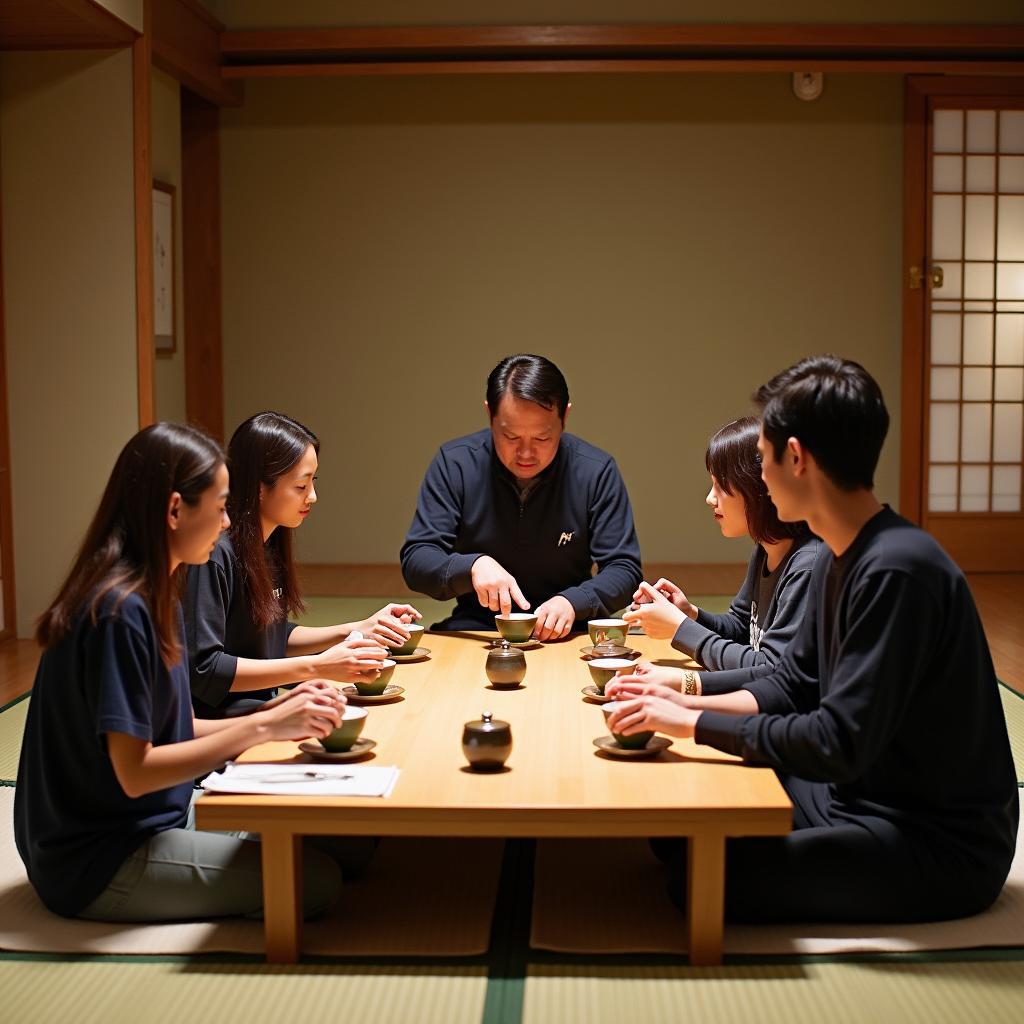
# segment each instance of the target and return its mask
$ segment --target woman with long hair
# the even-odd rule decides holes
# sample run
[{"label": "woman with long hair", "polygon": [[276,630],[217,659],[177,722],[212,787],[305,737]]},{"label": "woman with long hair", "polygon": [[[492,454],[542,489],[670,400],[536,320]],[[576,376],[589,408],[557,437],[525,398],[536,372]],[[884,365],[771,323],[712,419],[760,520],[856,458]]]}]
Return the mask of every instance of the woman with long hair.
[{"label": "woman with long hair", "polygon": [[[110,921],[164,920],[261,913],[260,844],[231,835],[195,831],[192,817],[193,781],[258,742],[326,736],[339,722],[344,700],[330,684],[307,683],[252,716],[215,722],[194,720],[182,647],[182,622],[178,596],[184,566],[205,563],[227,524],[228,475],[221,449],[203,433],[185,426],[160,422],[137,433],[122,450],[66,581],[39,621],[36,634],[43,650],[30,702],[15,793],[15,839],[32,884],[47,907],[58,914]],[[311,849],[305,853],[306,912],[320,912],[337,899],[340,871],[327,855]]]},{"label": "woman with long hair", "polygon": [[208,562],[189,570],[186,600],[186,631],[194,708],[200,717],[218,717],[250,711],[274,696],[276,685],[317,678],[349,683],[377,676],[388,646],[398,647],[409,638],[408,623],[422,616],[411,604],[389,604],[362,621],[323,627],[297,626],[288,619],[304,610],[292,555],[292,532],[305,521],[317,499],[315,486],[320,441],[308,428],[284,414],[267,411],[251,416],[236,429],[227,448],[232,480],[228,505],[232,526],[219,540]]},{"label": "woman with long hair", "polygon": [[712,484],[705,500],[725,537],[748,537],[755,542],[744,582],[727,612],[719,615],[697,608],[674,582],[663,578],[652,584],[643,582],[634,596],[635,608],[623,615],[627,621],[641,625],[646,634],[657,639],[670,639],[673,647],[698,661],[707,671],[690,671],[639,663],[634,674],[688,694],[729,692],[770,671],[776,666],[795,633],[807,599],[811,570],[822,544],[803,523],[781,522],[761,477],[761,462],[757,447],[760,430],[759,420],[747,416],[724,425],[709,440],[705,462]]}]

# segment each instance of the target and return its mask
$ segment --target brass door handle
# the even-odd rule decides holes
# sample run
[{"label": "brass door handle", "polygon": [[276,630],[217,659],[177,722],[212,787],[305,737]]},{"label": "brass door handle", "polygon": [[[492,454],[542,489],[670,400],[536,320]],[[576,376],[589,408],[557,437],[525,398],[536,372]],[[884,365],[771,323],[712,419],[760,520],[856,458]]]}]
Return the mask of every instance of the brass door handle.
[{"label": "brass door handle", "polygon": [[921,267],[914,265],[909,268],[909,287],[913,290],[919,289],[926,275],[930,286],[934,289],[938,289],[942,287],[944,283],[944,271],[942,267],[934,264],[930,270],[931,271],[923,272]]}]

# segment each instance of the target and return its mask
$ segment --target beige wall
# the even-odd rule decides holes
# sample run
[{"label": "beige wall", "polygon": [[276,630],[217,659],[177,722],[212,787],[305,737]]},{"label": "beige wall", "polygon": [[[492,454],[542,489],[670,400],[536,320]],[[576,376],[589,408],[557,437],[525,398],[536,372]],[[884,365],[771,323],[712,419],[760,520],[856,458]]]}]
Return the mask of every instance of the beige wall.
[{"label": "beige wall", "polygon": [[158,419],[185,422],[186,416],[184,354],[184,314],[182,265],[181,212],[181,136],[180,87],[177,81],[159,70],[152,72],[152,171],[154,180],[173,185],[175,189],[175,249],[174,272],[176,351],[172,354],[157,353],[154,371],[156,415]]},{"label": "beige wall", "polygon": [[902,87],[898,76],[830,76],[820,102],[795,100],[786,75],[676,76],[554,76],[248,82],[245,107],[224,113],[222,145],[226,425],[264,407],[280,408],[307,422],[323,438],[319,510],[299,536],[299,557],[316,562],[394,561],[409,522],[422,472],[440,442],[486,424],[481,404],[486,373],[508,351],[539,351],[557,360],[567,375],[574,402],[570,428],[616,455],[632,495],[644,556],[659,561],[742,561],[746,545],[720,539],[703,505],[705,439],[718,425],[749,410],[749,392],[770,374],[806,354],[830,349],[863,361],[880,380],[895,417],[878,480],[882,497],[895,502],[898,492]]},{"label": "beige wall", "polygon": [[206,0],[205,5],[230,28],[298,26],[531,24],[694,23],[927,23],[1012,23],[1024,20],[1021,0],[1017,0],[910,0],[774,0],[629,0],[486,0],[376,0],[373,4],[360,0],[290,0],[286,5],[277,0]]},{"label": "beige wall", "polygon": [[30,634],[34,620],[51,598],[80,541],[118,451],[137,427],[132,158],[131,58],[128,50],[115,54],[29,53],[0,55],[0,182],[2,186],[4,287],[19,636]]}]

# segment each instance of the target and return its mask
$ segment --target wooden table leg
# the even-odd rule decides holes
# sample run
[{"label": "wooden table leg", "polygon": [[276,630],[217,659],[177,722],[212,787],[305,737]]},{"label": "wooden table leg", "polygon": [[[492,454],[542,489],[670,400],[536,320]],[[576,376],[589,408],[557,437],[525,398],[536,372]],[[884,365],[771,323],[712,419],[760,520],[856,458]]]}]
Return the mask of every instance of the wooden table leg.
[{"label": "wooden table leg", "polygon": [[295,963],[298,959],[302,920],[301,908],[302,876],[302,838],[289,832],[263,831],[262,836],[262,859],[266,958],[268,963]]},{"label": "wooden table leg", "polygon": [[725,870],[725,837],[720,835],[690,836],[688,844],[687,891],[689,922],[689,958],[691,965],[716,965],[721,963],[723,949]]}]

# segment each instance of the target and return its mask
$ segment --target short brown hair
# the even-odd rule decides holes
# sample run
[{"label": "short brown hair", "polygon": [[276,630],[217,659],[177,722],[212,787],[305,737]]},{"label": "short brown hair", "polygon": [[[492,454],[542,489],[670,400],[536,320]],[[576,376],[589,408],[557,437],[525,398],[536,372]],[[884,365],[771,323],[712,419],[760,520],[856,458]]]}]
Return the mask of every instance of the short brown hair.
[{"label": "short brown hair", "polygon": [[780,520],[761,476],[761,457],[757,449],[761,425],[755,417],[744,417],[726,424],[713,435],[708,443],[705,462],[708,471],[729,495],[739,494],[744,500],[748,529],[753,539],[759,543],[776,543],[782,540],[801,537],[808,533],[806,522],[784,522]]}]

